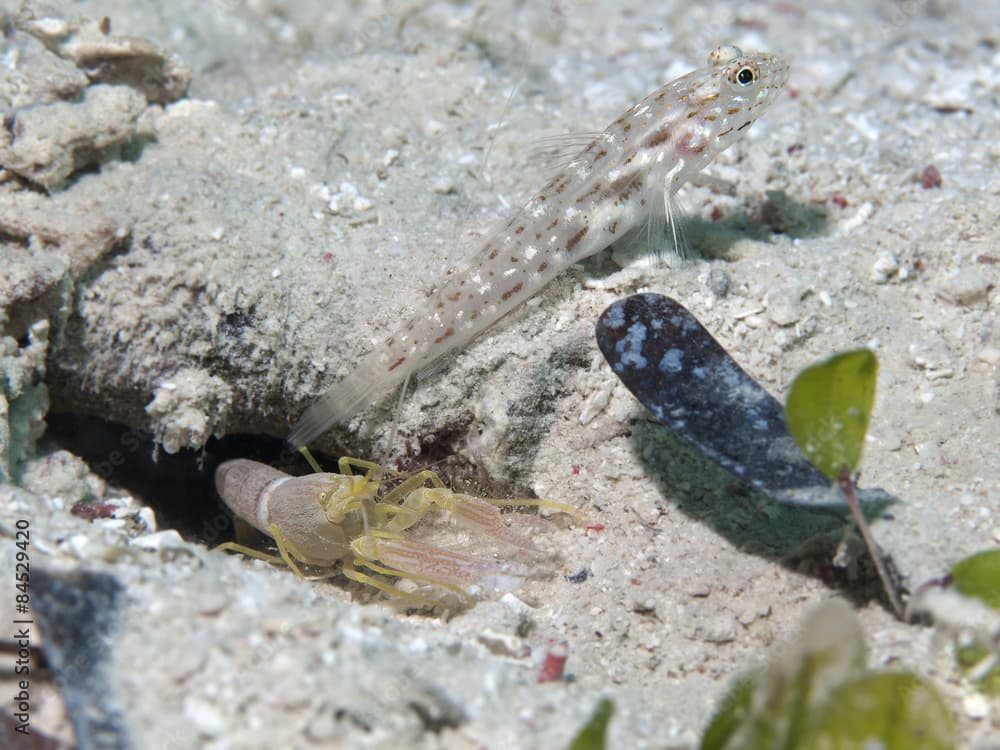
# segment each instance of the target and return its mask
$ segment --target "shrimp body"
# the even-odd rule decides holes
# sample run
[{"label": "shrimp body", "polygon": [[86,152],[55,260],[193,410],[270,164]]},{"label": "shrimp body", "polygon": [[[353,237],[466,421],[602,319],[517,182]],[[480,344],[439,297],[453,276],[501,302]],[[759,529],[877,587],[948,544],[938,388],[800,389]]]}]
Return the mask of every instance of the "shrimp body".
[{"label": "shrimp body", "polygon": [[[415,599],[436,606],[441,600],[396,588],[386,577],[406,579],[455,594],[468,605],[478,596],[509,591],[525,580],[533,571],[521,560],[478,557],[428,544],[413,538],[412,529],[430,514],[442,513],[468,532],[504,543],[516,558],[538,557],[533,542],[508,526],[500,508],[527,504],[577,515],[572,507],[546,499],[492,500],[450,491],[435,473],[425,470],[404,479],[371,462],[343,457],[338,464],[340,473],[322,472],[295,477],[256,461],[241,459],[227,461],[218,466],[215,477],[218,493],[236,516],[276,541],[278,556],[261,552],[234,542],[224,542],[218,549],[234,551],[273,563],[283,563],[304,578],[300,564],[327,568],[339,564],[344,576],[395,597]],[[389,473],[399,484],[383,494],[382,477]],[[363,475],[352,473],[355,468],[366,470]]]},{"label": "shrimp body", "polygon": [[410,319],[305,411],[288,438],[293,446],[305,445],[336,423],[344,422],[366,406],[388,394],[408,376],[468,342],[531,297],[563,270],[603,249],[630,230],[650,221],[673,220],[672,199],[679,187],[696,176],[713,158],[742,136],[763,111],[769,107],[785,84],[788,66],[779,58],[766,54],[743,54],[737,47],[723,46],[710,53],[708,66],[692,72],[660,88],[629,109],[576,156],[497,233],[484,244],[473,263],[434,292],[423,311]]}]

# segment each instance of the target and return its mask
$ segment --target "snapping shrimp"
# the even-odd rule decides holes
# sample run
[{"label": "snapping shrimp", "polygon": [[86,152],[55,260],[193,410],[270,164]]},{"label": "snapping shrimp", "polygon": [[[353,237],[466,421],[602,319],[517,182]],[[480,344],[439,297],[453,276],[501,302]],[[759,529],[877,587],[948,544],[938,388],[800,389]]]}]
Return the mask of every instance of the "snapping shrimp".
[{"label": "snapping shrimp", "polygon": [[[215,472],[216,490],[235,515],[276,541],[278,555],[270,555],[234,542],[226,542],[216,549],[235,551],[273,563],[284,563],[300,577],[304,577],[301,565],[328,567],[341,563],[343,576],[391,595],[437,607],[442,600],[403,590],[386,580],[387,575],[455,593],[466,606],[481,595],[512,590],[528,576],[528,567],[516,560],[487,560],[433,546],[411,538],[411,528],[433,510],[444,512],[467,530],[495,539],[514,549],[516,558],[538,552],[531,542],[506,525],[499,507],[530,505],[576,514],[572,507],[548,500],[490,500],[450,491],[433,471],[425,470],[408,477],[380,497],[379,493],[386,470],[376,463],[347,457],[339,459],[339,473],[316,473],[296,478],[260,462],[240,458],[222,463]],[[352,473],[356,467],[365,473]]]},{"label": "snapping shrimp", "polygon": [[788,67],[782,59],[769,54],[747,54],[729,44],[710,52],[708,64],[658,89],[624,113],[584,148],[481,249],[474,262],[433,293],[424,309],[399,328],[305,411],[287,438],[295,448],[307,444],[335,424],[348,420],[364,407],[388,394],[411,374],[427,367],[444,355],[464,345],[543,288],[560,272],[601,250],[633,228],[666,221],[677,238],[675,194],[684,183],[698,179],[702,170],[720,153],[742,137],[761,114],[771,106],[786,83]]}]

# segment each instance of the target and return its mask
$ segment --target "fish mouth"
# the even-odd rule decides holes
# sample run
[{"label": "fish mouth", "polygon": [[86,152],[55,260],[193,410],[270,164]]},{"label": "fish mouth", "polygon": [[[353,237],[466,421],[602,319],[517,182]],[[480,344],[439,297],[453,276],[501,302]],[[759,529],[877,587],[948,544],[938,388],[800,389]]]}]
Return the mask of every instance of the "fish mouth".
[{"label": "fish mouth", "polygon": [[762,77],[766,82],[765,84],[766,94],[763,101],[767,104],[771,104],[785,86],[788,80],[790,67],[782,58],[774,57],[770,57],[763,62],[762,69],[763,72]]},{"label": "fish mouth", "polygon": [[776,89],[782,89],[788,81],[790,66],[784,59],[777,57],[771,57],[768,61],[768,77],[771,82],[771,86]]}]

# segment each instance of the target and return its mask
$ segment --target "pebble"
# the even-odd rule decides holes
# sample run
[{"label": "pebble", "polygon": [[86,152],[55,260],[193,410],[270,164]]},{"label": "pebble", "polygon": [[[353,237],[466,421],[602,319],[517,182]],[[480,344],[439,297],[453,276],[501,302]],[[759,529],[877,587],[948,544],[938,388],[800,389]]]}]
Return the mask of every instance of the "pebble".
[{"label": "pebble", "polygon": [[852,215],[842,220],[839,224],[840,230],[844,233],[848,233],[865,223],[875,212],[875,206],[870,202],[866,202],[860,206],[858,210]]},{"label": "pebble", "polygon": [[970,306],[985,301],[988,293],[990,282],[989,276],[978,270],[969,268],[961,270],[944,278],[938,286],[938,293],[941,298],[953,304],[964,306]]},{"label": "pebble", "polygon": [[932,82],[925,86],[921,98],[921,102],[942,112],[973,111],[977,102],[973,92],[977,82],[977,71],[971,66],[967,68],[949,68],[940,72],[937,81]]},{"label": "pebble", "polygon": [[614,388],[614,382],[609,380],[590,395],[584,405],[579,418],[580,425],[587,425],[602,412],[610,401],[611,394]]},{"label": "pebble", "polygon": [[67,540],[66,544],[75,556],[79,559],[86,559],[87,556],[86,551],[89,544],[89,538],[82,534],[77,534],[72,536]]},{"label": "pebble", "polygon": [[731,287],[731,277],[725,270],[716,267],[710,270],[706,279],[706,285],[711,293],[719,298],[723,298],[727,296]]},{"label": "pebble", "polygon": [[715,644],[724,644],[734,641],[737,636],[736,621],[729,613],[723,613],[716,617],[709,619],[700,629],[699,633],[701,640]]},{"label": "pebble", "polygon": [[645,497],[641,498],[636,498],[632,503],[632,510],[643,524],[651,527],[657,524],[662,513],[661,509],[654,498]]},{"label": "pebble", "polygon": [[801,296],[798,292],[790,290],[780,290],[768,296],[768,318],[778,326],[789,326],[800,320],[802,316],[802,309]]},{"label": "pebble", "polygon": [[306,727],[305,732],[308,738],[317,743],[325,743],[334,741],[337,737],[340,731],[335,715],[335,711],[333,707],[327,704],[323,704],[316,712],[314,716],[309,722]]},{"label": "pebble", "polygon": [[374,202],[369,198],[361,195],[357,187],[352,183],[344,181],[340,184],[338,193],[332,195],[328,203],[328,210],[333,214],[347,216],[364,212],[374,207]]},{"label": "pebble", "polygon": [[899,262],[895,255],[888,253],[880,253],[873,264],[870,276],[872,280],[875,284],[885,284],[899,271]]},{"label": "pebble", "polygon": [[359,196],[353,200],[353,209],[355,213],[362,213],[370,209],[374,206],[374,202],[370,198]]},{"label": "pebble", "polygon": [[647,591],[634,591],[629,598],[629,609],[634,612],[642,614],[653,614],[656,610],[656,598]]},{"label": "pebble", "polygon": [[528,616],[533,614],[533,608],[522,600],[513,594],[508,592],[501,597],[500,602],[512,611],[519,615]]},{"label": "pebble", "polygon": [[985,718],[989,715],[989,705],[986,699],[983,695],[977,693],[968,695],[963,699],[963,711],[968,718],[975,720],[981,720]]},{"label": "pebble", "polygon": [[453,178],[446,176],[442,176],[435,179],[431,185],[431,190],[437,194],[446,195],[455,192],[455,184]]},{"label": "pebble", "polygon": [[71,29],[68,23],[63,19],[51,17],[45,17],[43,18],[33,19],[31,25],[34,30],[41,34],[51,37],[64,37],[71,33]]},{"label": "pebble", "polygon": [[190,697],[185,700],[183,709],[185,717],[195,726],[202,735],[209,737],[215,737],[221,735],[226,728],[225,722],[217,709],[212,705],[198,698]]},{"label": "pebble", "polygon": [[154,511],[153,509],[147,506],[142,506],[136,512],[135,516],[137,521],[143,525],[151,533],[155,533],[158,529]]},{"label": "pebble", "polygon": [[767,618],[771,615],[771,606],[767,604],[759,604],[745,608],[738,613],[736,619],[744,627],[749,626],[758,619]]},{"label": "pebble", "polygon": [[187,548],[187,544],[174,528],[165,530],[137,537],[131,541],[132,546],[151,551],[157,551],[169,549],[183,549]]},{"label": "pebble", "polygon": [[526,647],[520,638],[506,633],[502,633],[486,628],[477,636],[477,640],[493,654],[510,658],[526,658]]},{"label": "pebble", "polygon": [[894,431],[888,431],[881,439],[883,449],[889,452],[896,452],[902,449],[903,444],[903,440],[899,433]]},{"label": "pebble", "polygon": [[939,188],[942,183],[942,178],[938,169],[933,165],[929,165],[920,173],[920,181],[921,185],[924,189]]},{"label": "pebble", "polygon": [[954,375],[953,362],[953,355],[944,340],[939,338],[935,338],[916,342],[907,347],[911,364],[917,368],[925,371],[928,379],[933,380],[950,377]]}]

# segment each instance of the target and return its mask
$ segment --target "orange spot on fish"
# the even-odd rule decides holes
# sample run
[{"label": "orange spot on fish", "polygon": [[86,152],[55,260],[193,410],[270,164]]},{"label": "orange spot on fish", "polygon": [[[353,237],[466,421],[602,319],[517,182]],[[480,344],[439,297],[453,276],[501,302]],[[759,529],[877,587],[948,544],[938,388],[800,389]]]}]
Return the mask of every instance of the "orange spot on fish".
[{"label": "orange spot on fish", "polygon": [[567,252],[573,251],[573,249],[589,231],[589,225],[584,225],[580,230],[567,240],[566,247]]},{"label": "orange spot on fish", "polygon": [[506,291],[501,295],[502,300],[505,301],[509,300],[511,297],[520,292],[523,287],[523,283],[519,282],[518,283]]},{"label": "orange spot on fish", "polygon": [[454,327],[448,327],[444,332],[433,341],[434,344],[438,344],[447,338],[454,334]]}]

